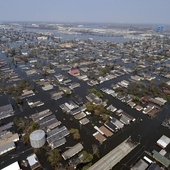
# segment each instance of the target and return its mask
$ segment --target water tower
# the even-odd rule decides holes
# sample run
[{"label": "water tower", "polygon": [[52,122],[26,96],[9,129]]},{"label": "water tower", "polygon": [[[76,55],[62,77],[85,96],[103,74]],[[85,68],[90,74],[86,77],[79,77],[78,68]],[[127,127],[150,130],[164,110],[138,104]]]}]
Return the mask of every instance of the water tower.
[{"label": "water tower", "polygon": [[30,135],[30,142],[32,147],[34,148],[38,148],[42,147],[45,143],[46,141],[45,136],[45,132],[42,130],[37,130],[33,131]]}]

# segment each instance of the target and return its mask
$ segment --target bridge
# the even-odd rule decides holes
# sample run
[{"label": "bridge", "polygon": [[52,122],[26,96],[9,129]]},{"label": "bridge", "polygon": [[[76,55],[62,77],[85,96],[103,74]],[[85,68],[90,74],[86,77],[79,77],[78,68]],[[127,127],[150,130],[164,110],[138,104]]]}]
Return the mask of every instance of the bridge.
[{"label": "bridge", "polygon": [[91,166],[88,170],[109,170],[111,169],[119,162],[129,153],[139,144],[135,144],[131,142],[130,143],[130,138],[127,139],[120,144],[114,149],[107,154],[97,162]]}]

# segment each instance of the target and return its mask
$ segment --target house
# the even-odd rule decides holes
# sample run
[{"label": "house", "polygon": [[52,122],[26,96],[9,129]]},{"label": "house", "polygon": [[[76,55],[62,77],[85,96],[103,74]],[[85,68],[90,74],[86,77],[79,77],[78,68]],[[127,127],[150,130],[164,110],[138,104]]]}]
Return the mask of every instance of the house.
[{"label": "house", "polygon": [[65,160],[69,159],[70,158],[78,153],[83,149],[83,145],[80,143],[79,143],[75,145],[63,153],[62,156],[64,159]]},{"label": "house", "polygon": [[4,154],[5,153],[14,149],[16,148],[14,147],[16,147],[14,142],[13,141],[9,143],[5,143],[2,145],[0,145],[0,155]]},{"label": "house", "polygon": [[148,105],[147,107],[143,109],[143,113],[146,114],[147,114],[154,109],[154,106],[152,105]]},{"label": "house", "polygon": [[168,101],[166,100],[165,100],[159,97],[155,97],[157,98],[150,98],[149,101],[160,106],[162,106]]},{"label": "house", "polygon": [[6,104],[8,105],[1,106],[0,109],[0,120],[5,118],[11,116],[14,110],[13,109],[12,105],[10,104]]},{"label": "house", "polygon": [[135,107],[136,103],[135,103],[131,101],[129,103],[128,101],[128,105],[132,108]]},{"label": "house", "polygon": [[92,135],[101,143],[103,143],[106,139],[101,133],[97,132]]},{"label": "house", "polygon": [[136,105],[135,108],[136,110],[141,111],[143,110],[143,107],[139,105]]},{"label": "house", "polygon": [[22,91],[21,99],[22,97],[22,99],[33,96],[34,95],[36,94],[32,91],[34,90],[28,90],[26,89]]},{"label": "house", "polygon": [[30,155],[32,156],[27,157],[27,159],[28,163],[32,170],[34,170],[40,167],[41,166],[38,160],[36,155],[34,154]]},{"label": "house", "polygon": [[111,123],[111,121],[107,122],[104,124],[107,128],[113,132],[116,132],[118,129],[115,125]]},{"label": "house", "polygon": [[141,159],[130,169],[133,170],[146,170],[149,165],[143,160]]},{"label": "house", "polygon": [[75,70],[70,70],[69,73],[70,75],[75,76],[80,74],[80,73],[79,69],[73,69]]},{"label": "house", "polygon": [[85,118],[84,118],[79,121],[81,125],[84,125],[90,122],[89,119]]},{"label": "house", "polygon": [[99,130],[107,137],[109,137],[113,135],[113,133],[104,126],[101,126],[100,128],[99,126]]},{"label": "house", "polygon": [[118,129],[122,129],[124,126],[124,124],[115,118],[113,117],[111,117],[111,123],[115,125]]},{"label": "house", "polygon": [[53,85],[49,84],[44,85],[42,88],[45,92],[46,91],[53,89]]},{"label": "house", "polygon": [[53,149],[62,145],[66,143],[65,135],[66,136],[70,134],[70,133],[66,127],[64,126],[63,126],[60,128],[56,127],[50,131],[47,132],[47,141],[48,143],[51,147]]},{"label": "house", "polygon": [[111,105],[107,107],[107,111],[108,110],[112,112],[114,112],[118,109],[112,105]]},{"label": "house", "polygon": [[170,138],[166,137],[168,136],[163,135],[157,142],[157,143],[160,147],[164,149],[165,148],[169,145],[170,141]]},{"label": "house", "polygon": [[19,165],[18,162],[15,162],[2,169],[0,170],[22,170]]},{"label": "house", "polygon": [[155,150],[152,151],[153,155],[154,160],[155,159],[167,168],[170,166],[170,160],[167,158],[163,156],[158,152]]}]

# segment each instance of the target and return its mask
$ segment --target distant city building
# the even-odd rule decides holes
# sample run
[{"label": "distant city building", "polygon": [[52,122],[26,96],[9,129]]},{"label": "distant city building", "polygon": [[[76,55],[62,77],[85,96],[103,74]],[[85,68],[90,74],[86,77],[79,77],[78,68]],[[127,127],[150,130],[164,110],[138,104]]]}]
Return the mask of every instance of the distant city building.
[{"label": "distant city building", "polygon": [[159,26],[156,28],[156,32],[161,33],[163,32],[164,28],[163,26]]}]

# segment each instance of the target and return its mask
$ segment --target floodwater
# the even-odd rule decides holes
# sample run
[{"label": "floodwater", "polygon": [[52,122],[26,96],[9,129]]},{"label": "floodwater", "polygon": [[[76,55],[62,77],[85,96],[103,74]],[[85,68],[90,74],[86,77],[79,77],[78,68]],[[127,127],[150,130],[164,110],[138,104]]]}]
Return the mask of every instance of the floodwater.
[{"label": "floodwater", "polygon": [[[21,78],[27,78],[30,83],[34,85],[36,91],[39,93],[29,98],[30,99],[40,99],[46,104],[42,106],[37,108],[30,108],[24,101],[23,108],[22,112],[12,99],[7,95],[5,97],[1,96],[0,101],[0,105],[2,105],[9,100],[12,104],[15,111],[14,116],[2,120],[2,124],[12,121],[15,116],[22,117],[26,116],[28,117],[32,114],[36,113],[37,111],[41,111],[45,109],[49,109],[55,114],[57,119],[61,121],[63,126],[66,126],[68,129],[75,128],[79,129],[81,137],[81,141],[86,151],[92,152],[92,145],[97,144],[99,148],[100,153],[100,157],[102,157],[117,146],[120,143],[130,136],[135,140],[141,144],[136,148],[129,154],[119,163],[112,170],[128,169],[136,160],[139,157],[143,154],[144,150],[150,151],[156,148],[156,142],[163,134],[167,135],[170,131],[166,128],[161,126],[162,121],[170,115],[170,104],[167,104],[158,115],[155,119],[151,119],[146,115],[131,108],[117,99],[110,96],[104,93],[104,99],[108,99],[108,105],[112,104],[117,108],[123,110],[136,118],[136,122],[131,123],[130,125],[126,125],[122,130],[120,130],[111,137],[106,140],[103,144],[99,144],[98,142],[92,135],[95,131],[91,123],[84,126],[80,126],[79,122],[72,117],[74,119],[70,119],[70,115],[63,113],[59,106],[64,103],[71,99],[72,95],[78,95],[83,98],[85,98],[88,89],[93,87],[88,86],[86,82],[81,81],[76,78],[71,76],[66,72],[56,68],[56,74],[60,73],[66,76],[74,82],[79,82],[81,87],[76,88],[71,96],[66,96],[56,101],[52,101],[49,92],[45,92],[32,81],[36,76],[27,77],[25,73],[18,67],[11,66],[16,71]],[[4,162],[0,165],[0,169],[15,161],[24,159],[28,156],[33,152],[29,145],[26,146],[19,142],[16,151],[6,155],[0,158],[0,162]],[[124,79],[128,79],[129,75],[125,75],[117,79],[108,81],[95,87],[99,90],[104,87],[110,88],[111,84],[112,84]],[[68,135],[70,136],[66,137],[67,143],[59,148],[64,152],[69,147],[74,145],[78,142],[73,139],[72,135]],[[50,170],[49,164],[42,155],[40,161],[44,168]],[[102,125],[95,117],[89,116],[90,120],[97,125]],[[10,58],[6,58],[4,54],[0,53],[0,58],[5,58],[8,62]],[[93,163],[97,161],[98,157],[94,157]],[[16,131],[15,127],[13,130]]]},{"label": "floodwater", "polygon": [[134,40],[122,37],[113,36],[105,34],[100,35],[88,34],[89,33],[85,34],[74,34],[74,33],[72,34],[60,33],[56,30],[52,30],[44,29],[46,30],[40,29],[28,28],[26,29],[28,32],[45,33],[51,33],[57,37],[61,38],[61,40],[75,40],[77,39],[82,40],[86,40],[90,38],[92,38],[93,41],[106,41],[120,43],[132,41],[134,41]]}]

